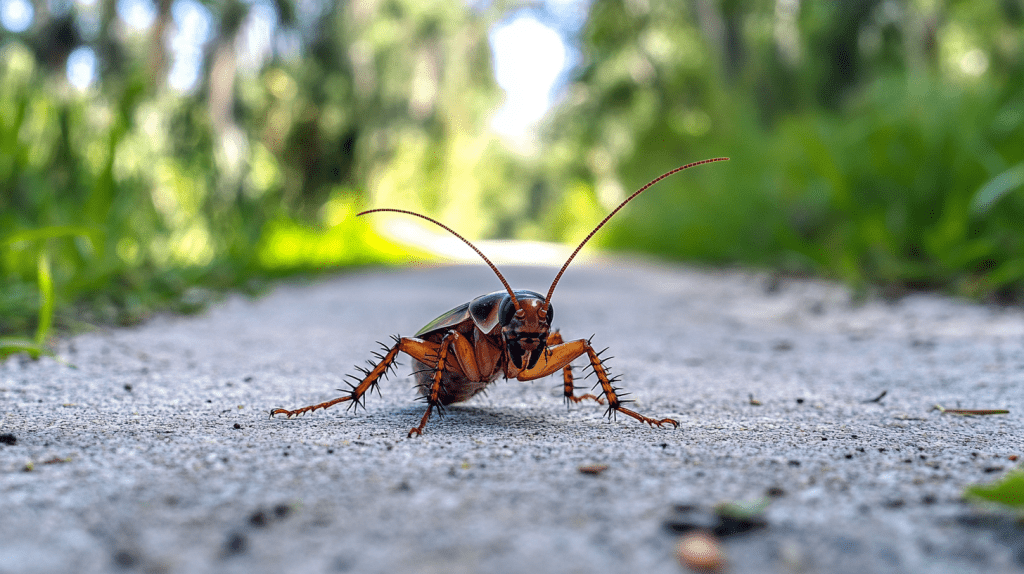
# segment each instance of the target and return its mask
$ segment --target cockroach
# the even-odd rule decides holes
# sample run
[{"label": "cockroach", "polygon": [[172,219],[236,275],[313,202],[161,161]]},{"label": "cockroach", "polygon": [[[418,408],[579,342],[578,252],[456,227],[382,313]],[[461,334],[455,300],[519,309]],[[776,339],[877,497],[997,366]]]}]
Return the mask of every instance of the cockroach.
[{"label": "cockroach", "polygon": [[[588,338],[565,342],[558,330],[551,331],[553,317],[552,294],[561,276],[586,243],[627,203],[658,182],[678,172],[698,165],[729,159],[721,157],[694,162],[669,171],[643,186],[623,201],[594,228],[575,249],[556,275],[545,296],[533,291],[513,290],[496,266],[472,243],[447,226],[425,215],[400,209],[378,208],[358,213],[395,212],[419,217],[440,226],[471,247],[496,274],[505,290],[480,296],[445,313],[419,330],[414,337],[393,336],[393,345],[384,345],[368,369],[357,366],[363,377],[348,375],[353,381],[345,395],[328,401],[292,410],[276,408],[269,414],[291,417],[349,402],[349,408],[364,404],[364,395],[389,374],[400,352],[412,357],[418,389],[427,406],[419,424],[408,432],[408,438],[421,435],[434,408],[443,414],[445,406],[470,399],[500,377],[522,381],[534,380],[562,371],[564,399],[567,405],[590,399],[607,406],[606,416],[622,414],[654,427],[678,427],[679,423],[671,418],[651,418],[624,407],[629,401],[615,384],[620,379],[611,376]],[[585,355],[601,389],[600,396],[588,393],[577,396],[571,365],[572,361]]]}]

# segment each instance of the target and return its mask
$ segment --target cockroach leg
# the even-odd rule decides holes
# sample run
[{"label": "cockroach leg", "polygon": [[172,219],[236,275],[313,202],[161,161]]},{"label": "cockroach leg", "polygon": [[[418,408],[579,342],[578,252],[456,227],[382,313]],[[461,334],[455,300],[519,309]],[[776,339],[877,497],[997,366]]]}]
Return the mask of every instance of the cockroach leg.
[{"label": "cockroach leg", "polygon": [[411,429],[408,434],[408,438],[412,438],[415,436],[420,436],[422,433],[431,413],[433,406],[433,404],[428,403],[428,407],[421,420],[419,426]]},{"label": "cockroach leg", "polygon": [[[563,374],[563,384],[564,400],[566,405],[577,404],[587,399],[594,400],[600,404],[604,404],[604,399],[589,393],[581,395],[575,395],[575,391],[578,387],[574,386],[574,377],[572,371],[571,365],[567,364],[562,368]],[[548,348],[545,349],[545,353],[550,353],[550,347],[563,344],[564,340],[559,331],[555,330],[548,338]]]},{"label": "cockroach leg", "polygon": [[622,406],[622,402],[631,402],[621,398],[625,394],[618,392],[622,390],[612,385],[618,378],[610,378],[600,358],[588,341],[582,341],[585,345],[591,366],[598,379],[598,383],[601,385],[604,396],[608,402],[607,414],[611,416],[617,413],[621,413],[631,417],[642,423],[661,428],[664,425],[669,424],[676,428],[680,425],[672,418],[656,419],[645,416]]},{"label": "cockroach leg", "polygon": [[633,418],[642,423],[646,423],[653,427],[657,427],[661,428],[665,425],[671,425],[675,428],[679,427],[678,421],[670,418],[661,419],[661,420],[650,418],[629,409],[619,406],[613,410],[609,406],[609,416],[616,412],[624,414]]},{"label": "cockroach leg", "polygon": [[427,409],[420,422],[419,426],[409,429],[408,438],[421,435],[429,419],[431,413],[435,405],[440,405],[440,393],[446,371],[446,365],[449,349],[453,341],[459,334],[455,331],[449,331],[444,337],[436,350],[436,358],[433,362],[433,375],[431,381],[430,389],[425,394],[427,405]]},{"label": "cockroach leg", "polygon": [[573,390],[579,388],[572,385],[570,380],[568,385],[565,386],[565,401],[567,405],[573,403],[577,404],[587,399],[595,400],[599,404],[605,404],[605,401],[601,397],[588,393],[581,395],[573,395]]},{"label": "cockroach leg", "polygon": [[292,410],[280,408],[271,411],[269,416],[284,415],[289,418],[311,412],[320,409],[325,409],[339,403],[350,401],[355,405],[359,404],[366,392],[377,385],[381,377],[386,375],[400,352],[403,352],[422,361],[428,354],[437,353],[436,344],[416,338],[402,337],[397,339],[395,343],[371,370],[362,369],[365,375],[358,384],[353,386],[349,394],[324,402]]},{"label": "cockroach leg", "polygon": [[[621,413],[652,426],[672,425],[678,428],[678,422],[673,419],[653,419],[623,407],[622,404],[630,401],[623,399],[626,394],[621,392],[619,388],[613,386],[619,379],[609,376],[600,356],[592,347],[589,340],[580,339],[575,341],[548,346],[544,354],[538,361],[534,368],[521,371],[517,378],[523,381],[536,379],[552,374],[559,369],[564,369],[576,358],[586,354],[590,362],[590,367],[596,376],[601,387],[603,396],[608,405],[607,412],[609,416]],[[574,387],[566,386],[567,402]],[[587,397],[582,395],[577,401],[574,395],[572,401],[577,402]]]},{"label": "cockroach leg", "polygon": [[288,418],[295,416],[299,416],[308,412],[312,412],[318,409],[325,409],[339,403],[354,400],[354,396],[355,390],[352,394],[348,395],[318,404],[308,406],[293,410],[279,408],[271,410],[270,417],[272,418],[277,415],[284,415]]}]

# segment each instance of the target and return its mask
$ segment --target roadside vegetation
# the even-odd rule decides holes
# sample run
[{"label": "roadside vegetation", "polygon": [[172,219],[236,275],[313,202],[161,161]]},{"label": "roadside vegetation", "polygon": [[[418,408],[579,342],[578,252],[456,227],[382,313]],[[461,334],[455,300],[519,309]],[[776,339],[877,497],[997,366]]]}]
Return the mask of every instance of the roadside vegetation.
[{"label": "roadside vegetation", "polygon": [[690,172],[672,183],[677,192],[652,192],[622,215],[604,238],[605,246],[654,252],[667,257],[718,264],[742,264],[841,279],[860,289],[876,286],[892,297],[923,288],[995,302],[1019,302],[1024,294],[1024,64],[1024,6],[1017,2],[928,4],[892,2],[780,3],[721,3],[718,10],[681,10],[656,2],[643,12],[628,2],[596,3],[583,33],[583,63],[552,125],[550,146],[560,168],[556,188],[574,190],[578,204],[595,195],[604,206],[684,158],[729,155],[733,161]]},{"label": "roadside vegetation", "polygon": [[[693,169],[646,193],[595,239],[598,245],[717,265],[740,265],[834,278],[894,296],[922,288],[1000,303],[1020,303],[1024,294],[1024,8],[1020,3],[779,2],[669,4],[595,1],[575,40],[581,59],[533,149],[512,149],[489,131],[488,119],[503,97],[493,78],[487,34],[494,24],[527,8],[513,3],[478,5],[391,0],[367,3],[219,2],[155,1],[154,20],[143,30],[126,26],[112,3],[33,4],[39,11],[26,31],[0,30],[0,354],[24,351],[38,357],[55,330],[137,322],[160,310],[195,312],[223,291],[259,292],[274,278],[331,271],[350,266],[408,261],[409,254],[353,215],[364,207],[385,205],[423,211],[471,236],[576,241],[626,194],[671,167],[712,156],[731,156],[732,162]],[[184,89],[168,82],[183,55],[167,37],[195,25],[195,10],[207,13],[210,30],[199,46],[198,78]],[[258,10],[274,14],[274,49],[255,57],[244,50]],[[84,88],[68,82],[68,63],[84,53],[96,59],[95,78]]]}]

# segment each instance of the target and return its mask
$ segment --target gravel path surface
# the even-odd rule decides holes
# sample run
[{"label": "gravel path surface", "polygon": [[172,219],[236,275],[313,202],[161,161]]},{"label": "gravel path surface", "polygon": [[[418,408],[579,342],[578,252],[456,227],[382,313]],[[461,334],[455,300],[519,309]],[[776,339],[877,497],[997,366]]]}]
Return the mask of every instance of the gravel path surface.
[{"label": "gravel path surface", "polygon": [[[197,317],[157,318],[140,327],[87,334],[59,344],[61,362],[12,359],[0,365],[0,572],[618,572],[669,573],[685,571],[674,554],[678,533],[693,524],[726,527],[710,509],[717,502],[770,500],[761,525],[722,539],[730,572],[1024,572],[1024,527],[961,502],[964,486],[996,480],[1019,464],[1009,457],[1023,454],[1024,315],[1019,310],[994,308],[929,296],[855,304],[841,287],[740,272],[710,272],[625,259],[570,268],[555,294],[556,324],[568,339],[593,336],[596,348],[611,347],[612,366],[641,413],[678,419],[679,429],[651,429],[625,417],[609,422],[597,404],[562,405],[559,376],[528,383],[498,381],[483,395],[431,419],[422,438],[405,438],[424,410],[413,389],[408,359],[358,413],[339,407],[294,420],[269,419],[269,408],[297,407],[339,396],[334,390],[392,334],[410,335],[447,309],[501,287],[487,269],[479,265],[359,272],[305,285],[287,285],[256,301],[235,297]],[[555,269],[514,267],[504,270],[513,287],[545,291]],[[929,410],[937,403],[947,407],[1010,409],[1009,415],[964,418]],[[608,465],[597,475],[580,472],[587,465]]]}]

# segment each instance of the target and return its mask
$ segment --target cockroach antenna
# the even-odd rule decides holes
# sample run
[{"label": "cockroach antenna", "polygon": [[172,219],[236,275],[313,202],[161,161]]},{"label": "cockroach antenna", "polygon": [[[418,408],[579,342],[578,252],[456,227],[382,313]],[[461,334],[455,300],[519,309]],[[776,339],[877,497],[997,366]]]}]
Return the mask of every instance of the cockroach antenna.
[{"label": "cockroach antenna", "polygon": [[513,304],[516,309],[520,308],[519,302],[509,284],[494,264],[474,245],[471,242],[449,227],[438,221],[430,217],[414,212],[406,210],[391,208],[377,208],[364,211],[357,214],[357,216],[378,212],[391,212],[412,215],[424,219],[437,225],[449,232],[472,248],[490,267],[495,273],[512,299]]},{"label": "cockroach antenna", "polygon": [[587,242],[620,210],[628,203],[643,192],[664,179],[674,174],[692,167],[708,163],[728,160],[730,158],[724,157],[719,157],[702,160],[678,167],[665,173],[646,184],[624,200],[597,225],[583,240],[576,248],[564,264],[557,274],[550,287],[545,298],[545,308],[550,307],[550,299],[557,284],[563,274],[569,265]]},{"label": "cockroach antenna", "polygon": [[[628,203],[643,192],[669,176],[689,168],[708,163],[728,160],[727,156],[702,160],[681,166],[667,172],[647,183],[624,200],[599,223],[583,240],[575,249],[563,265],[555,277],[545,298],[545,315],[550,306],[550,300],[556,285],[567,268],[588,241],[619,211]],[[377,208],[359,212],[357,216],[378,212],[391,212],[411,215],[424,219],[441,227],[465,243],[476,252],[495,273],[511,297],[514,306],[518,311],[520,307],[517,297],[506,280],[495,265],[474,245],[468,240],[446,225],[430,217],[412,211],[392,208]]]}]

